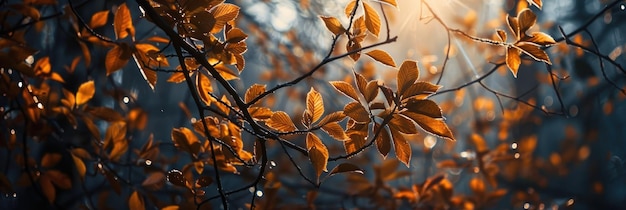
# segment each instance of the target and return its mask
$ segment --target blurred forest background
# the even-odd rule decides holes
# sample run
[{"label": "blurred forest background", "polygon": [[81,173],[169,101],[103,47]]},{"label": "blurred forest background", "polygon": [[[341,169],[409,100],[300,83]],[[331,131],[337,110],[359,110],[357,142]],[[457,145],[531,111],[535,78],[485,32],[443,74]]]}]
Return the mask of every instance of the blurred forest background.
[{"label": "blurred forest background", "polygon": [[[329,177],[317,188],[305,181],[292,164],[279,143],[269,143],[267,154],[272,175],[256,187],[228,197],[233,209],[248,208],[252,196],[256,196],[259,207],[289,208],[293,207],[326,209],[429,208],[415,204],[415,198],[403,193],[416,191],[413,186],[435,181],[438,185],[442,176],[451,184],[455,195],[473,201],[478,209],[619,209],[626,205],[626,80],[622,65],[626,65],[626,1],[592,0],[544,1],[541,10],[524,0],[425,0],[430,9],[421,1],[397,0],[397,8],[384,5],[392,36],[398,36],[397,41],[377,47],[386,51],[398,62],[407,59],[418,60],[420,79],[443,85],[439,92],[430,97],[441,106],[446,121],[457,141],[449,141],[424,132],[406,137],[413,146],[412,159],[408,168],[390,156],[385,159],[371,148],[345,161],[358,166],[364,172]],[[146,127],[128,134],[132,142],[129,153],[140,150],[148,138],[161,143],[159,160],[152,163],[130,154],[120,163],[109,162],[109,167],[129,182],[121,193],[110,193],[114,187],[106,177],[93,177],[78,187],[57,191],[57,201],[48,208],[66,209],[107,207],[114,209],[127,208],[128,197],[134,189],[145,193],[146,207],[163,209],[166,205],[152,200],[175,203],[184,201],[183,191],[165,182],[165,176],[159,177],[160,187],[141,185],[155,170],[164,175],[172,169],[181,170],[188,162],[172,144],[172,128],[188,127],[199,118],[192,96],[185,85],[167,82],[171,74],[159,72],[155,88],[151,89],[133,63],[107,77],[104,69],[107,50],[90,45],[92,59],[90,67],[80,64],[72,74],[63,71],[82,50],[76,44],[76,36],[66,19],[55,18],[47,21],[39,33],[26,32],[24,40],[39,52],[33,55],[36,61],[43,55],[49,56],[55,71],[59,71],[66,83],[53,85],[74,91],[87,79],[96,81],[95,96],[88,104],[107,107],[126,113],[136,110]],[[344,7],[351,1],[305,0],[228,0],[241,8],[235,25],[248,34],[245,70],[230,84],[241,93],[256,83],[274,87],[306,72],[321,61],[331,47],[333,37],[318,16],[344,16]],[[395,81],[396,70],[363,56],[358,63],[346,58],[329,63],[314,75],[287,89],[281,89],[266,98],[267,107],[293,114],[294,122],[300,122],[300,113],[307,107],[303,102],[311,86],[321,93],[327,112],[343,110],[349,98],[339,94],[327,81],[351,80],[353,70],[370,79],[378,79],[390,84]],[[546,47],[552,66],[525,58],[516,79],[504,65],[494,69],[494,63],[502,62],[503,50],[446,30],[433,14],[449,27],[476,37],[495,39],[495,29],[507,30],[506,15],[514,16],[527,7],[537,14],[537,23],[531,30],[547,33],[560,43]],[[13,101],[4,94],[0,100],[3,117],[0,152],[0,168],[4,174],[0,209],[47,208],[47,201],[39,196],[36,189],[23,184],[22,168],[16,158],[23,151],[9,147],[11,138],[21,138],[23,128],[10,123],[18,112],[10,112]],[[89,146],[92,133],[82,124],[75,128],[66,120],[50,119],[53,129],[47,142],[29,138],[29,151],[37,163],[46,152]],[[78,12],[87,20],[97,11],[112,10],[126,2],[132,15],[138,41],[156,35],[165,37],[164,33],[146,19],[135,1],[83,1],[73,0]],[[234,189],[255,178],[259,167],[238,167],[239,172],[222,176],[223,188]],[[65,10],[66,1],[58,0],[56,4],[38,7],[42,18]],[[313,176],[308,157],[291,152],[307,176]],[[87,162],[87,174],[96,174],[101,160],[94,158]],[[245,150],[253,150],[254,136],[243,133]],[[1,11],[15,10],[11,5],[22,1],[3,0]],[[115,37],[115,31],[105,27],[94,30],[107,37]],[[331,154],[343,154],[342,144],[328,145]],[[212,199],[203,207],[220,209],[220,199]],[[214,184],[206,190],[206,198],[218,195]],[[8,30],[12,26],[4,24],[1,40],[13,35]],[[104,133],[108,122],[96,122],[96,126]],[[336,51],[344,52],[345,40],[340,40]],[[380,191],[366,191],[379,184],[384,184]],[[598,52],[610,61],[574,45]],[[214,95],[221,96],[227,92],[216,87]],[[565,38],[559,28],[566,34],[583,28],[577,33]],[[384,24],[378,39],[385,39]],[[375,43],[376,39],[370,35],[365,42]],[[157,48],[167,47],[168,43],[156,43]],[[99,196],[102,191],[110,191],[106,197]],[[278,182],[280,187],[272,186],[268,182]],[[13,73],[10,81],[19,81]],[[10,70],[3,66],[3,75]]]}]

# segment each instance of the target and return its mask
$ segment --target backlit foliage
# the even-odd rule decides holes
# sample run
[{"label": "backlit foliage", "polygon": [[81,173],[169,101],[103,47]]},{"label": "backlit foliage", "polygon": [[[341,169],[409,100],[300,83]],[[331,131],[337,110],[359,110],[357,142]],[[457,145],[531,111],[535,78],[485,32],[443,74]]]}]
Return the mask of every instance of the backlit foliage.
[{"label": "backlit foliage", "polygon": [[[578,143],[580,132],[571,127],[565,128],[562,147],[545,158],[538,155],[539,135],[512,130],[542,123],[534,111],[563,118],[572,114],[563,103],[559,86],[568,82],[569,69],[556,69],[572,49],[579,58],[585,52],[598,58],[605,83],[624,94],[624,72],[618,59],[624,46],[606,55],[600,51],[586,24],[567,34],[560,26],[548,25],[538,20],[545,6],[541,0],[505,1],[516,6],[488,25],[490,33],[478,33],[475,11],[455,22],[442,18],[429,0],[416,1],[421,16],[413,21],[437,24],[448,37],[444,60],[401,57],[383,47],[398,41],[391,23],[398,14],[416,8],[399,8],[403,2],[392,0],[349,0],[333,15],[313,15],[329,44],[322,53],[306,47],[297,36],[288,31],[281,42],[272,42],[270,30],[254,21],[241,1],[205,0],[68,1],[46,0],[0,1],[0,86],[1,100],[0,143],[3,171],[0,175],[3,208],[173,209],[252,208],[268,209],[283,208],[356,208],[475,209],[496,208],[501,205],[541,209],[545,202],[538,191],[548,188],[549,177],[541,173],[569,174],[570,164],[583,163],[591,154],[590,142]],[[555,92],[560,111],[547,108],[535,99],[505,94],[507,90],[490,88],[485,80],[495,72],[510,70],[515,81],[538,63],[545,65],[548,75],[538,74],[539,80]],[[481,49],[492,67],[459,86],[444,86],[446,64],[461,49],[450,40]],[[169,103],[161,90],[173,87],[180,100],[176,111],[185,120],[172,127],[151,125],[156,111],[148,109],[149,104]],[[136,68],[147,91],[141,92],[121,85],[121,76]],[[626,97],[615,92],[601,110],[608,115],[618,110],[617,103]],[[299,12],[314,13],[312,1],[301,0]],[[260,52],[269,66],[267,70],[250,55],[249,51]],[[618,78],[610,78],[605,71],[605,62],[618,70]],[[471,97],[469,87],[477,83],[487,91]],[[604,184],[596,180],[592,185],[595,194],[604,193]],[[142,100],[137,94],[160,96],[159,101]],[[470,107],[474,120],[459,112],[463,106]],[[53,37],[52,29],[62,31],[67,38]],[[517,180],[528,181],[529,188],[514,185]],[[454,149],[456,144],[469,145],[460,153]],[[57,39],[50,45],[31,41]],[[606,1],[609,9],[619,5],[617,1]],[[586,81],[592,87],[600,83],[597,78]],[[54,54],[54,48],[63,48],[67,54]],[[469,133],[461,128],[463,122],[472,127]],[[168,136],[152,135],[167,129]],[[585,140],[598,138],[586,132]],[[336,196],[348,201],[335,204]],[[570,200],[557,206],[572,206]],[[452,99],[435,98],[442,95]]]}]

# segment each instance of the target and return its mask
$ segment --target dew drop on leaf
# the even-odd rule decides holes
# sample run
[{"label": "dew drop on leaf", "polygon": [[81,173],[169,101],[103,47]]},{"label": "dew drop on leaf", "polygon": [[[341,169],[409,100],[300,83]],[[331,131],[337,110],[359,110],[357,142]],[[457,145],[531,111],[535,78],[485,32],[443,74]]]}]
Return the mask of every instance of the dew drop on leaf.
[{"label": "dew drop on leaf", "polygon": [[145,164],[148,166],[150,166],[152,163],[152,161],[150,160],[145,160]]},{"label": "dew drop on leaf", "polygon": [[124,98],[122,99],[124,104],[128,104],[130,100],[130,99],[128,96],[124,96],[126,97],[122,97]]},{"label": "dew drop on leaf", "polygon": [[518,147],[518,143],[514,142],[511,144],[511,149],[516,150]]},{"label": "dew drop on leaf", "polygon": [[270,163],[270,169],[271,169],[277,166],[277,164],[273,161],[268,162]]},{"label": "dew drop on leaf", "polygon": [[519,159],[520,157],[520,153],[515,153],[514,156],[515,159]]}]

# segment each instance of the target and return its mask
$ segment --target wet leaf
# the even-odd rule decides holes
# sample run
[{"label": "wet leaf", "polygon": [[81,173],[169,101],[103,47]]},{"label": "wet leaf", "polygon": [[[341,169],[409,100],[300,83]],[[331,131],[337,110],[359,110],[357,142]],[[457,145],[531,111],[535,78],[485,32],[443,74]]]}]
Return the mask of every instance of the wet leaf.
[{"label": "wet leaf", "polygon": [[288,114],[282,111],[276,111],[278,112],[274,112],[270,119],[266,121],[266,125],[275,130],[282,132],[289,132],[294,131],[297,129]]},{"label": "wet leaf", "polygon": [[396,67],[395,61],[393,59],[386,51],[380,50],[375,50],[371,51],[366,53],[366,54],[375,60],[379,62],[388,66],[395,67]]},{"label": "wet leaf", "polygon": [[101,27],[105,25],[108,19],[109,10],[105,10],[103,11],[97,12],[93,15],[89,24],[89,27],[93,29]]},{"label": "wet leaf", "polygon": [[336,36],[344,32],[345,32],[345,30],[338,19],[334,17],[328,17],[320,16],[320,17],[323,21],[329,31],[330,31]]},{"label": "wet leaf", "polygon": [[135,36],[135,29],[132,22],[132,18],[130,12],[130,11],[127,6],[126,3],[122,3],[117,9],[114,18],[114,29],[117,39],[121,39],[126,38],[129,34],[132,38],[133,37]]},{"label": "wet leaf", "polygon": [[87,102],[92,98],[95,93],[95,85],[93,80],[91,80],[80,85],[76,94],[76,105],[78,106],[83,104]]}]

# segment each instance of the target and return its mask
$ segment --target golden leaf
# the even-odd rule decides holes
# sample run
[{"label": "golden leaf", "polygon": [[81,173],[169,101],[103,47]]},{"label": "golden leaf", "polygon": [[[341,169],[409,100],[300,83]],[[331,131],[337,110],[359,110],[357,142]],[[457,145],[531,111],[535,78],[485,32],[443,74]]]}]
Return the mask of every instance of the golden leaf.
[{"label": "golden leaf", "polygon": [[49,176],[48,176],[44,173],[39,179],[39,184],[43,193],[51,204],[54,203],[54,202],[56,198],[56,191],[53,185]]},{"label": "golden leaf", "polygon": [[198,73],[196,77],[196,84],[197,90],[201,99],[207,106],[211,104],[212,100],[213,102],[214,100],[209,93],[213,93],[213,89],[211,83],[211,82],[208,77],[201,73]]},{"label": "golden leaf", "polygon": [[135,29],[132,22],[132,18],[130,12],[125,2],[118,7],[116,11],[117,11],[114,17],[114,31],[116,35],[117,39],[121,39],[126,38],[129,34],[132,37],[136,36],[135,35]]},{"label": "golden leaf", "polygon": [[349,140],[344,141],[344,146],[346,153],[346,154],[350,154],[356,152],[356,151],[364,146],[366,142],[366,138],[363,136],[359,134],[354,134],[354,133],[349,135]]},{"label": "golden leaf", "polygon": [[416,82],[415,81],[419,78],[419,70],[416,61],[409,60],[405,60],[402,64],[399,70],[397,75],[397,79],[398,93],[401,94],[412,85]]},{"label": "golden leaf", "polygon": [[212,8],[210,12],[213,16],[214,19],[215,17],[216,22],[211,31],[211,33],[216,33],[222,30],[226,23],[233,20],[238,16],[240,8],[238,6],[231,4],[225,3],[227,4],[220,4]]},{"label": "golden leaf", "polygon": [[168,205],[170,206],[166,206],[161,209],[162,210],[179,210],[179,206],[175,205]]},{"label": "golden leaf", "polygon": [[376,10],[368,4],[364,2],[363,3],[365,14],[365,24],[367,28],[371,33],[377,37],[379,33],[381,25],[380,17],[379,16]]},{"label": "golden leaf", "polygon": [[288,114],[282,111],[278,111],[273,113],[269,120],[266,121],[266,125],[275,130],[282,132],[289,132],[294,131],[297,129]]},{"label": "golden leaf", "polygon": [[183,72],[176,72],[172,74],[171,74],[167,81],[167,82],[176,83],[180,83],[184,81],[185,81],[185,77]]},{"label": "golden leaf", "polygon": [[344,173],[355,173],[362,174],[364,173],[362,169],[355,165],[350,163],[341,163],[331,170],[331,171],[328,176],[337,175],[335,174]]},{"label": "golden leaf", "polygon": [[160,171],[156,171],[158,172],[153,172],[142,182],[141,186],[150,186],[158,184],[164,181],[165,181],[166,177],[164,173]]},{"label": "golden leaf", "polygon": [[86,167],[84,163],[80,158],[73,154],[72,155],[73,161],[77,171],[81,178],[82,179],[84,179],[86,172]]},{"label": "golden leaf", "polygon": [[[361,46],[359,42],[355,42],[354,40],[349,40],[346,44],[346,51],[349,52],[353,52],[349,55],[350,57],[353,61],[357,61],[360,57],[361,53],[360,48],[361,50]],[[360,51],[357,51],[358,49]],[[357,52],[355,52],[352,51],[356,51]]]},{"label": "golden leaf", "polygon": [[522,52],[516,48],[512,47],[508,47],[505,55],[506,57],[506,64],[513,74],[515,78],[517,77],[517,73],[520,65],[521,63],[520,53]]},{"label": "golden leaf", "polygon": [[324,107],[323,100],[321,94],[311,87],[310,91],[307,93],[306,100],[306,108],[305,113],[306,111],[310,112],[312,117],[311,122],[315,122],[320,119],[324,112]]},{"label": "golden leaf", "polygon": [[115,45],[112,49],[107,52],[105,59],[105,67],[107,71],[107,76],[112,73],[122,68],[127,64],[130,59],[130,54],[131,56],[130,50],[127,45]]},{"label": "golden leaf", "polygon": [[129,209],[136,210],[145,210],[145,205],[143,199],[139,194],[137,191],[134,191],[129,198]]},{"label": "golden leaf", "polygon": [[375,60],[381,63],[392,67],[396,67],[395,61],[393,59],[388,53],[382,50],[374,50],[372,51],[366,53],[366,54]]},{"label": "golden leaf", "polygon": [[198,154],[201,148],[200,142],[193,132],[190,129],[183,127],[179,128],[174,128],[171,133],[171,137],[176,147],[193,155]]},{"label": "golden leaf", "polygon": [[507,24],[509,27],[509,28],[514,35],[517,41],[518,40],[520,39],[520,28],[518,20],[516,17],[511,17],[507,15],[506,20],[507,18]]},{"label": "golden leaf", "polygon": [[356,5],[356,0],[352,0],[351,2],[346,5],[345,9],[345,13],[346,17],[348,17],[349,18]]},{"label": "golden leaf", "polygon": [[483,137],[478,134],[474,133],[473,133],[470,138],[472,143],[473,143],[476,148],[476,152],[478,153],[482,153],[488,151],[489,149]]},{"label": "golden leaf", "polygon": [[368,113],[364,107],[358,102],[351,102],[344,107],[344,114],[348,116],[358,122],[363,122],[365,123],[370,122],[370,118]]},{"label": "golden leaf", "polygon": [[226,66],[222,64],[220,64],[214,67],[225,80],[232,80],[239,79],[238,75],[234,73]]},{"label": "golden leaf", "polygon": [[160,43],[167,44],[170,42],[169,38],[162,37],[158,36],[154,36],[150,37],[146,39],[147,41]]},{"label": "golden leaf", "polygon": [[496,32],[501,42],[506,42],[507,40],[507,35],[505,31],[500,29],[496,29]]},{"label": "golden leaf", "polygon": [[232,28],[234,29],[229,30],[226,35],[226,43],[237,43],[245,40],[248,36],[248,35],[244,33],[241,29],[237,28]]},{"label": "golden leaf", "polygon": [[408,119],[400,115],[394,114],[391,119],[389,123],[389,126],[392,131],[395,130],[407,134],[416,134],[417,132],[416,125]]},{"label": "golden leaf", "polygon": [[386,3],[395,7],[397,7],[397,5],[396,0],[380,0],[381,2]]},{"label": "golden leaf", "polygon": [[442,118],[442,111],[440,107],[433,101],[424,99],[425,100],[414,99],[409,99],[404,107],[408,110],[405,111],[409,111],[411,112],[420,114],[425,115],[432,118]]},{"label": "golden leaf", "polygon": [[266,91],[266,85],[255,84],[248,88],[248,89],[245,94],[245,103],[248,103]]},{"label": "golden leaf", "polygon": [[336,36],[344,32],[345,32],[345,30],[338,19],[334,17],[328,17],[320,16],[328,30],[330,31]]},{"label": "golden leaf", "polygon": [[316,172],[316,176],[318,181],[322,171],[327,171],[327,163],[329,155],[328,150],[321,140],[313,133],[307,133],[306,142],[307,149],[309,154],[309,157],[313,165]]},{"label": "golden leaf", "polygon": [[94,116],[101,119],[105,120],[109,122],[120,121],[124,120],[124,118],[121,114],[114,110],[110,108],[106,107],[89,107],[85,110]]},{"label": "golden leaf", "polygon": [[318,122],[318,125],[324,126],[325,125],[332,122],[337,122],[342,120],[347,116],[341,111],[336,111],[338,112],[334,112],[327,115]]},{"label": "golden leaf", "polygon": [[471,190],[476,194],[483,194],[485,191],[485,187],[486,187],[484,182],[482,179],[475,177],[471,179],[469,185]]},{"label": "golden leaf", "polygon": [[355,77],[356,81],[357,87],[362,94],[364,94],[367,84],[366,78],[361,75],[361,74],[354,72]]},{"label": "golden leaf", "polygon": [[397,158],[408,167],[410,167],[410,161],[412,153],[412,151],[409,143],[408,142],[401,133],[393,129],[391,129],[392,137],[392,139],[394,143],[394,148],[396,155]]},{"label": "golden leaf", "polygon": [[332,123],[328,123],[322,126],[321,129],[327,133],[332,137],[340,141],[344,141],[349,139],[349,138],[346,134],[341,126],[336,122],[330,122]]},{"label": "golden leaf", "polygon": [[529,42],[531,42],[536,44],[539,45],[544,46],[556,44],[555,40],[549,35],[542,32],[533,32],[532,34],[522,41]]},{"label": "golden leaf", "polygon": [[540,61],[551,65],[550,59],[545,51],[541,49],[541,47],[535,44],[527,42],[521,42],[516,44],[516,46],[520,48],[523,53],[531,57],[537,61]]},{"label": "golden leaf", "polygon": [[48,56],[40,58],[35,64],[34,69],[36,75],[47,75],[51,73],[51,67],[50,60]]},{"label": "golden leaf", "polygon": [[128,142],[124,141],[118,141],[113,143],[113,148],[110,153],[109,156],[110,159],[116,161],[128,150]]},{"label": "golden leaf", "polygon": [[536,23],[537,17],[530,9],[527,8],[519,12],[517,17],[519,25],[519,30],[520,38],[524,37],[527,30],[531,28]]},{"label": "golden leaf", "polygon": [[356,91],[349,83],[342,81],[333,81],[329,82],[334,88],[342,93],[347,96],[355,100],[355,101],[359,101],[358,96]]},{"label": "golden leaf", "polygon": [[255,120],[264,121],[270,118],[273,114],[273,113],[269,108],[263,107],[251,107],[247,109],[250,114]]},{"label": "golden leaf", "polygon": [[[384,158],[386,158],[391,148],[391,138],[389,133],[387,129],[383,127],[380,127],[378,123],[375,126],[375,131],[379,132],[380,132],[379,136],[377,137],[375,141],[377,148],[379,152],[383,157]],[[379,129],[383,129],[379,131],[378,131]]]},{"label": "golden leaf", "polygon": [[542,0],[527,0],[529,4],[533,5],[540,9],[542,9]]},{"label": "golden leaf", "polygon": [[369,82],[368,83],[363,94],[364,96],[364,97],[368,103],[375,99],[377,97],[378,93],[378,81],[374,80]]},{"label": "golden leaf", "polygon": [[402,113],[402,114],[411,119],[419,125],[422,129],[431,134],[445,138],[451,140],[455,140],[451,132],[445,122],[439,119],[432,118],[428,116],[421,114],[406,111]]},{"label": "golden leaf", "polygon": [[41,166],[45,168],[49,168],[54,166],[62,159],[62,155],[58,153],[48,153],[44,154],[41,160]]},{"label": "golden leaf", "polygon": [[107,21],[109,12],[108,10],[104,10],[104,11],[97,12],[93,15],[89,24],[89,27],[93,29],[101,27],[105,25]]},{"label": "golden leaf", "polygon": [[93,80],[84,83],[80,85],[76,94],[76,105],[78,106],[83,104],[87,102],[92,98],[95,93],[95,85]]}]

